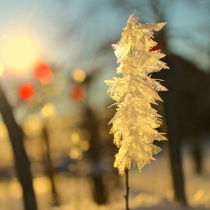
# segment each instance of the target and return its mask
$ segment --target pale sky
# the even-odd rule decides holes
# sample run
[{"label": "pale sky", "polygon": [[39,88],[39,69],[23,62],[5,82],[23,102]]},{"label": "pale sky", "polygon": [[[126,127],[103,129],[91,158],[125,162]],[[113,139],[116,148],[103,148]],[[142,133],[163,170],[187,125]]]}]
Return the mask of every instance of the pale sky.
[{"label": "pale sky", "polygon": [[[103,0],[99,1],[93,0],[32,0],[29,1],[25,0],[0,0],[0,12],[1,16],[0,21],[0,37],[6,33],[19,30],[25,30],[32,34],[42,46],[44,50],[44,58],[58,62],[66,62],[71,66],[75,60],[75,57],[80,55],[83,51],[87,52],[87,57],[81,60],[81,64],[85,65],[92,60],[91,55],[97,48],[98,44],[107,40],[110,40],[120,34],[122,28],[126,23],[126,18],[134,11],[127,11],[127,13],[123,14],[108,1]],[[209,18],[208,13],[203,12],[205,9],[207,0],[199,0],[199,7],[188,0],[176,0],[174,6],[172,7],[172,11],[168,11],[169,20],[168,27],[173,28],[173,33],[177,34],[181,33],[187,35],[187,40],[191,39],[195,42],[204,42],[209,41],[207,36],[203,35],[205,24],[209,26]],[[190,53],[186,43],[184,44],[176,37],[173,39],[175,51],[182,53]],[[68,35],[72,37],[68,37],[64,42],[61,35],[65,32],[67,26],[71,26],[72,23],[76,25],[77,30],[72,29],[72,34],[71,36],[71,29]],[[177,45],[182,45],[183,50],[178,46],[176,50]],[[137,16],[141,15],[136,11]],[[203,5],[204,9],[200,9]]]},{"label": "pale sky", "polygon": [[[0,0],[0,38],[6,34],[15,31],[24,30],[31,34],[40,44],[43,49],[43,59],[55,63],[62,64],[67,75],[74,67],[84,68],[89,71],[100,63],[105,65],[107,70],[101,75],[98,81],[93,86],[92,98],[98,98],[94,100],[97,105],[101,102],[103,104],[105,99],[106,87],[103,81],[113,75],[117,64],[114,55],[113,50],[110,45],[110,51],[104,56],[98,56],[98,47],[103,43],[119,39],[123,27],[125,26],[128,16],[134,12],[134,7],[124,11],[111,3],[111,0],[23,0]],[[174,3],[167,12],[168,18],[168,26],[171,32],[171,44],[174,51],[201,65],[204,69],[209,63],[209,59],[204,48],[206,46],[210,46],[209,40],[210,26],[208,11],[210,8],[210,1],[206,0],[197,0],[195,4],[193,0],[175,0]],[[137,10],[135,14],[141,18],[141,13]],[[146,17],[146,21],[152,21],[152,18]],[[135,0],[131,1],[125,0],[127,2],[135,2]],[[140,1],[146,3],[147,0]],[[200,48],[198,51],[197,44]]]}]

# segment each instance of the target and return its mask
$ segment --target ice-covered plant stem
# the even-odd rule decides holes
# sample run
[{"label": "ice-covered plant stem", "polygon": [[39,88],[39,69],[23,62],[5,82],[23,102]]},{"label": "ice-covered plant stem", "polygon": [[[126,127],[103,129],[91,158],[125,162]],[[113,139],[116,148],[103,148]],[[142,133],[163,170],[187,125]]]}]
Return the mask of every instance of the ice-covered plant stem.
[{"label": "ice-covered plant stem", "polygon": [[161,124],[161,117],[153,107],[152,105],[157,104],[157,101],[162,101],[157,91],[166,91],[167,89],[161,85],[157,79],[150,78],[152,73],[168,68],[166,64],[160,60],[166,55],[157,50],[156,51],[150,50],[158,44],[153,39],[154,31],[159,31],[166,23],[148,23],[144,24],[138,23],[138,18],[133,15],[129,17],[127,24],[122,33],[120,41],[114,45],[115,53],[119,65],[116,72],[122,76],[113,78],[104,82],[109,86],[108,95],[115,101],[116,109],[116,113],[110,122],[112,125],[111,132],[114,136],[114,142],[119,149],[119,150],[115,157],[114,167],[118,168],[120,174],[122,175],[134,165],[140,170],[149,162],[154,159],[153,155],[159,153],[160,149],[152,143],[156,140],[167,140],[163,133],[159,132],[157,129]]}]

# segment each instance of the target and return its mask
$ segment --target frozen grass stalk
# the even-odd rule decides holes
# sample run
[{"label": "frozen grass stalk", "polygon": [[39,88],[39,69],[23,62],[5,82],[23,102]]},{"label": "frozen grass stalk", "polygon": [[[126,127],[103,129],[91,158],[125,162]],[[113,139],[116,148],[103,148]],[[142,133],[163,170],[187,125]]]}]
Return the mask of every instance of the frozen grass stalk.
[{"label": "frozen grass stalk", "polygon": [[160,71],[162,69],[168,69],[167,65],[161,60],[165,55],[158,50],[154,51],[150,50],[158,44],[153,39],[154,31],[159,31],[166,23],[148,23],[144,24],[138,23],[138,18],[133,15],[129,17],[127,24],[122,33],[120,41],[114,45],[115,53],[119,65],[116,72],[122,76],[113,78],[104,82],[109,86],[108,95],[115,101],[114,105],[116,105],[116,113],[110,122],[112,125],[111,132],[114,136],[114,142],[119,149],[119,150],[115,157],[114,167],[118,168],[120,175],[126,174],[125,178],[126,182],[126,193],[125,197],[126,203],[126,210],[129,210],[128,199],[129,192],[128,179],[128,171],[132,166],[137,166],[140,171],[147,164],[154,159],[153,155],[159,153],[160,149],[152,143],[156,140],[167,140],[163,133],[159,132],[157,129],[162,123],[161,117],[153,107],[152,105],[157,104],[157,101],[162,101],[157,91],[166,91],[167,89],[159,83],[158,79],[151,78],[151,73]]},{"label": "frozen grass stalk", "polygon": [[124,196],[125,200],[126,210],[129,210],[129,170],[127,169],[125,169],[125,180],[126,194]]}]

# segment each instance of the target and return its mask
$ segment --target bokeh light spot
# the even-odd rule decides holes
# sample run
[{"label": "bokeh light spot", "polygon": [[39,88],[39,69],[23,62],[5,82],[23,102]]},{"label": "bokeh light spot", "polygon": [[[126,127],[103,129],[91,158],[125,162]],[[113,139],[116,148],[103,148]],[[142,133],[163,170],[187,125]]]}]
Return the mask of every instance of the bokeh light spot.
[{"label": "bokeh light spot", "polygon": [[48,84],[52,82],[53,78],[53,73],[50,67],[45,63],[40,63],[35,67],[34,74],[35,78],[40,82],[43,84]]},{"label": "bokeh light spot", "polygon": [[55,115],[56,113],[56,106],[55,108],[54,104],[48,103],[46,104],[45,104],[43,108],[41,110],[41,115],[45,118],[51,117]]},{"label": "bokeh light spot", "polygon": [[19,89],[19,97],[23,100],[27,100],[31,99],[35,92],[35,90],[33,86],[34,85],[28,84],[24,84],[20,86]]},{"label": "bokeh light spot", "polygon": [[79,83],[83,82],[86,78],[86,72],[82,69],[76,69],[72,72],[71,76],[74,81]]},{"label": "bokeh light spot", "polygon": [[39,194],[44,194],[50,191],[51,188],[50,183],[48,178],[44,176],[40,177],[36,177],[33,182],[34,187],[36,192]]},{"label": "bokeh light spot", "polygon": [[69,152],[70,159],[71,158],[77,160],[81,160],[83,156],[82,151],[80,149],[75,147],[76,148],[72,148]]},{"label": "bokeh light spot", "polygon": [[70,91],[70,95],[71,99],[75,101],[79,101],[83,99],[85,95],[85,92],[83,87],[79,86],[74,86]]},{"label": "bokeh light spot", "polygon": [[40,116],[36,114],[31,114],[29,115],[28,115],[25,119],[23,123],[23,130],[26,136],[30,137],[34,137],[38,135],[41,135],[43,126]]}]

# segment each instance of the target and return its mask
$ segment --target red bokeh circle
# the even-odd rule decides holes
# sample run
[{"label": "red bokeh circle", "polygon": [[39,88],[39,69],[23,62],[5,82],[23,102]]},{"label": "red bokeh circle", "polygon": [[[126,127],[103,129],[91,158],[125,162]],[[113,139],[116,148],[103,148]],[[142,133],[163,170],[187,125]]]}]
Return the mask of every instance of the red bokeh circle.
[{"label": "red bokeh circle", "polygon": [[22,84],[19,88],[19,97],[23,100],[27,100],[31,99],[35,92],[34,86],[31,84]]},{"label": "red bokeh circle", "polygon": [[40,63],[35,67],[34,71],[34,75],[36,79],[40,82],[44,84],[48,84],[52,82],[53,78],[53,73],[50,67],[45,63]]},{"label": "red bokeh circle", "polygon": [[70,98],[75,101],[79,101],[83,99],[84,99],[85,93],[85,91],[83,87],[77,85],[77,86],[72,87],[70,91]]}]

